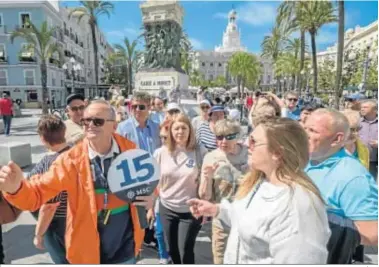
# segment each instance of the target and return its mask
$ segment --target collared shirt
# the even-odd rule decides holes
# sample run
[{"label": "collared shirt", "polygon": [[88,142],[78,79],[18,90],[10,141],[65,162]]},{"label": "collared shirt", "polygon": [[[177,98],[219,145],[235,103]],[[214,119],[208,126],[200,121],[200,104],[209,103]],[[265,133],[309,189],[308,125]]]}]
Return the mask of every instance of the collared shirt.
[{"label": "collared shirt", "polygon": [[101,161],[101,167],[103,171],[104,169],[104,160],[108,158],[114,158],[114,155],[120,153],[120,150],[118,146],[116,141],[112,138],[112,146],[110,151],[105,155],[100,154],[92,149],[90,145],[88,145],[89,160],[90,158],[91,162],[96,156],[100,156],[99,157]]},{"label": "collared shirt", "polygon": [[369,149],[370,158],[370,162],[377,162],[378,160],[378,148],[375,148],[370,145],[370,141],[378,140],[378,118],[372,121],[369,121],[364,118],[361,118],[360,126],[361,128],[359,131],[359,136],[361,140]]},{"label": "collared shirt", "polygon": [[84,131],[83,127],[69,119],[65,121],[66,129],[65,138],[67,143],[74,144],[81,140],[84,136]]},{"label": "collared shirt", "polygon": [[152,113],[151,111],[150,118],[151,120],[158,124],[161,124],[163,121],[165,117],[165,112],[163,111],[153,111]]},{"label": "collared shirt", "polygon": [[356,159],[346,153],[345,149],[342,149],[323,162],[315,165],[309,163],[305,170],[307,174],[313,181],[319,189],[322,196],[327,205],[327,212],[336,215],[345,219],[349,219],[355,221],[370,221],[377,220],[378,216],[378,188],[374,179],[364,166]]}]

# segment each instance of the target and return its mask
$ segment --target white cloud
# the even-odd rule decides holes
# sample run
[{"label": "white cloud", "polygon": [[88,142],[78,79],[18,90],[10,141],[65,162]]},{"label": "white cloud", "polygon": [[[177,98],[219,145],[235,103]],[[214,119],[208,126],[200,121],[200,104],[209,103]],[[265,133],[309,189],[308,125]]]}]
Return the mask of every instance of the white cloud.
[{"label": "white cloud", "polygon": [[193,45],[193,48],[197,50],[202,49],[204,48],[204,44],[199,40],[195,38],[189,38],[189,42],[190,40],[192,47]]},{"label": "white cloud", "polygon": [[[236,9],[237,15],[237,19],[242,22],[252,25],[257,26],[265,25],[269,24],[273,24],[274,20],[276,16],[276,7],[278,3],[274,2],[274,4],[263,2],[250,2],[240,5]],[[220,18],[224,19],[229,17],[227,13],[216,13],[212,16],[216,18]]]},{"label": "white cloud", "polygon": [[126,27],[121,30],[116,30],[108,31],[107,34],[110,37],[124,38],[125,37],[133,38],[137,37],[140,33],[140,30],[132,25]]}]

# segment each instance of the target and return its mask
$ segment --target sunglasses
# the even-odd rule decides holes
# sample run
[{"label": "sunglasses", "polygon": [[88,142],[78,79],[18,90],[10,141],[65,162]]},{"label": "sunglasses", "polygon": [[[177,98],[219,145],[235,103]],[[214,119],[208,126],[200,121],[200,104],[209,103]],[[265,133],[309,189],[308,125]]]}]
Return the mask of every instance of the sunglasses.
[{"label": "sunglasses", "polygon": [[131,106],[133,110],[137,110],[138,107],[138,110],[143,111],[147,109],[146,105],[133,105]]},{"label": "sunglasses", "polygon": [[217,140],[221,141],[225,138],[228,141],[236,139],[238,135],[238,133],[234,133],[234,134],[225,135],[221,135],[217,136],[216,137]]},{"label": "sunglasses", "polygon": [[74,112],[83,111],[85,108],[85,106],[83,105],[79,106],[77,106],[69,107],[71,111],[72,110]]},{"label": "sunglasses", "polygon": [[98,118],[84,118],[80,121],[86,126],[89,126],[91,123],[92,122],[95,127],[100,127],[104,125],[106,121],[115,121],[113,120]]},{"label": "sunglasses", "polygon": [[199,107],[203,110],[209,110],[210,107],[208,106],[201,106]]},{"label": "sunglasses", "polygon": [[180,113],[180,110],[176,109],[171,109],[173,110],[169,110],[168,113],[171,115]]},{"label": "sunglasses", "polygon": [[265,143],[257,144],[257,142],[252,135],[251,137],[250,135],[249,140],[249,146],[250,148],[254,148],[259,146],[268,145]]},{"label": "sunglasses", "polygon": [[287,98],[288,101],[296,102],[299,100],[296,98]]}]

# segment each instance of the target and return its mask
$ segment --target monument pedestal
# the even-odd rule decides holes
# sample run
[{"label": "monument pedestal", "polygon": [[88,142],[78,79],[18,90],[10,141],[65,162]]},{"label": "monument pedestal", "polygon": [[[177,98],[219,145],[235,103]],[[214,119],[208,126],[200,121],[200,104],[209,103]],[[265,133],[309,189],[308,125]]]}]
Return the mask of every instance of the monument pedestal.
[{"label": "monument pedestal", "polygon": [[179,72],[172,68],[173,69],[160,69],[146,70],[142,70],[136,73],[135,80],[135,89],[137,90],[146,92],[150,94],[158,95],[159,91],[163,89],[167,92],[167,95],[169,95],[170,91],[179,87],[180,91],[184,93],[188,90],[189,82],[189,78],[186,74]]}]

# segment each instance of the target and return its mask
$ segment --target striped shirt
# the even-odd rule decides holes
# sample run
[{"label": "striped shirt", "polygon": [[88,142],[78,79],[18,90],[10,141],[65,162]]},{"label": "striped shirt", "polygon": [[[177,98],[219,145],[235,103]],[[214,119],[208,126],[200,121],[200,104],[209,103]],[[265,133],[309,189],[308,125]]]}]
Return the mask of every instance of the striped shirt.
[{"label": "striped shirt", "polygon": [[[60,154],[70,149],[70,146],[68,146],[56,153],[51,155],[46,155],[40,162],[36,164],[29,174],[27,175],[27,179],[35,175],[42,174],[48,171],[48,170],[52,164]],[[63,191],[60,193],[55,197],[47,202],[48,203],[55,203],[59,202],[60,204],[57,209],[54,216],[56,218],[66,218],[67,208],[67,191]]]},{"label": "striped shirt", "polygon": [[216,136],[211,130],[208,122],[204,122],[206,123],[202,123],[196,132],[196,137],[198,144],[202,144],[209,150],[207,151],[211,151],[217,148],[216,137]]}]

